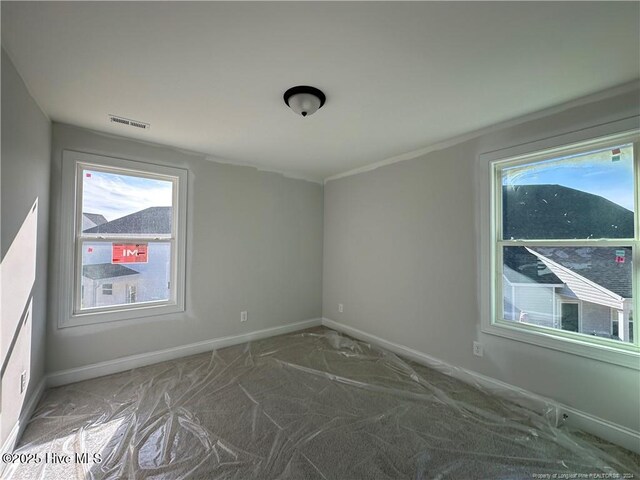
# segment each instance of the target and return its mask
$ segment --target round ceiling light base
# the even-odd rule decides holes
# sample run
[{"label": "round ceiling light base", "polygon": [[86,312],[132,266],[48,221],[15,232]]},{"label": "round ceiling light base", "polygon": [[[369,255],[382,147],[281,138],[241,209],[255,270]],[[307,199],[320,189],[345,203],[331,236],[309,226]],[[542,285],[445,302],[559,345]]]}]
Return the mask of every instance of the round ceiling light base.
[{"label": "round ceiling light base", "polygon": [[322,91],[314,87],[301,85],[290,88],[285,92],[283,97],[286,104],[295,112],[304,117],[311,115],[314,113],[324,105],[326,101],[326,96]]}]

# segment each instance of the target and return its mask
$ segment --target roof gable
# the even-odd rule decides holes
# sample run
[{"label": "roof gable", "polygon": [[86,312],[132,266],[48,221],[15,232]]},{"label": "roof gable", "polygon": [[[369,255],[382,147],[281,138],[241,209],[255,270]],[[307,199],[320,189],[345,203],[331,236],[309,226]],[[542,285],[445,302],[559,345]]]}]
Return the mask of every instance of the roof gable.
[{"label": "roof gable", "polygon": [[100,264],[91,264],[83,266],[83,276],[95,280],[99,280],[109,278],[114,278],[131,275],[139,274],[139,272],[128,267],[122,265],[106,263]]},{"label": "roof gable", "polygon": [[149,207],[149,208],[127,215],[91,228],[84,231],[84,233],[88,233],[121,234],[125,235],[134,234],[170,234],[172,223],[172,207]]},{"label": "roof gable", "polygon": [[84,218],[85,217],[97,226],[108,222],[108,221],[104,216],[100,214],[90,213],[83,213]]}]

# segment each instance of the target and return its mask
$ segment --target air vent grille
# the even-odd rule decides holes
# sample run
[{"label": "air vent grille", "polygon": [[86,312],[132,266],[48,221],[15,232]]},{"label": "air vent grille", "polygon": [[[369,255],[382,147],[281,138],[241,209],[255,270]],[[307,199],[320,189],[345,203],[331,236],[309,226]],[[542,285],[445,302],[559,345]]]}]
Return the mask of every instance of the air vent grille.
[{"label": "air vent grille", "polygon": [[113,115],[110,114],[109,117],[111,123],[116,123],[137,128],[145,130],[150,130],[150,124],[143,122]]}]

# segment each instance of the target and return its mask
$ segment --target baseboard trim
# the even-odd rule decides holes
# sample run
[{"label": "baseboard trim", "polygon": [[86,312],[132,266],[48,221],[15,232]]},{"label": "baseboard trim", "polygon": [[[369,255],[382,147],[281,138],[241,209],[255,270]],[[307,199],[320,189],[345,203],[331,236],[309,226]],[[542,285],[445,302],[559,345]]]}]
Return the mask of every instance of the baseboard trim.
[{"label": "baseboard trim", "polygon": [[563,404],[559,404],[561,414],[567,414],[567,424],[573,427],[587,432],[621,446],[640,455],[640,433],[629,428],[606,420]]},{"label": "baseboard trim", "polygon": [[125,371],[165,361],[197,354],[247,342],[289,333],[321,325],[322,318],[312,319],[231,336],[222,337],[157,351],[140,354],[66,370],[51,373],[47,375],[47,387],[55,387]]},{"label": "baseboard trim", "polygon": [[374,335],[327,318],[322,318],[322,325],[347,334],[355,338],[374,344],[470,384],[476,386],[517,403],[540,413],[557,425],[563,415],[567,415],[566,424],[574,428],[580,429],[640,454],[640,432],[631,429],[568,406],[556,401],[515,386],[464,368],[457,367],[431,356],[400,344],[388,341]]},{"label": "baseboard trim", "polygon": [[[28,401],[24,405],[17,422],[12,429],[9,435],[0,449],[0,456],[6,453],[12,453],[15,448],[25,429],[27,424],[44,393],[47,380],[45,375],[40,381],[30,396]],[[4,466],[0,464],[0,475],[6,463]]]}]

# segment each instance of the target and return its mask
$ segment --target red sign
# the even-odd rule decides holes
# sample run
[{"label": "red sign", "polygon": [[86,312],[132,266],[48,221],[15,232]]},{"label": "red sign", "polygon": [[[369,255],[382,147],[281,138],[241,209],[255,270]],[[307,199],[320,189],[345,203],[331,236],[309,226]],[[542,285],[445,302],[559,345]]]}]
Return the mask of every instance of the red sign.
[{"label": "red sign", "polygon": [[112,264],[131,263],[148,263],[148,243],[134,244],[120,244],[112,243]]}]

